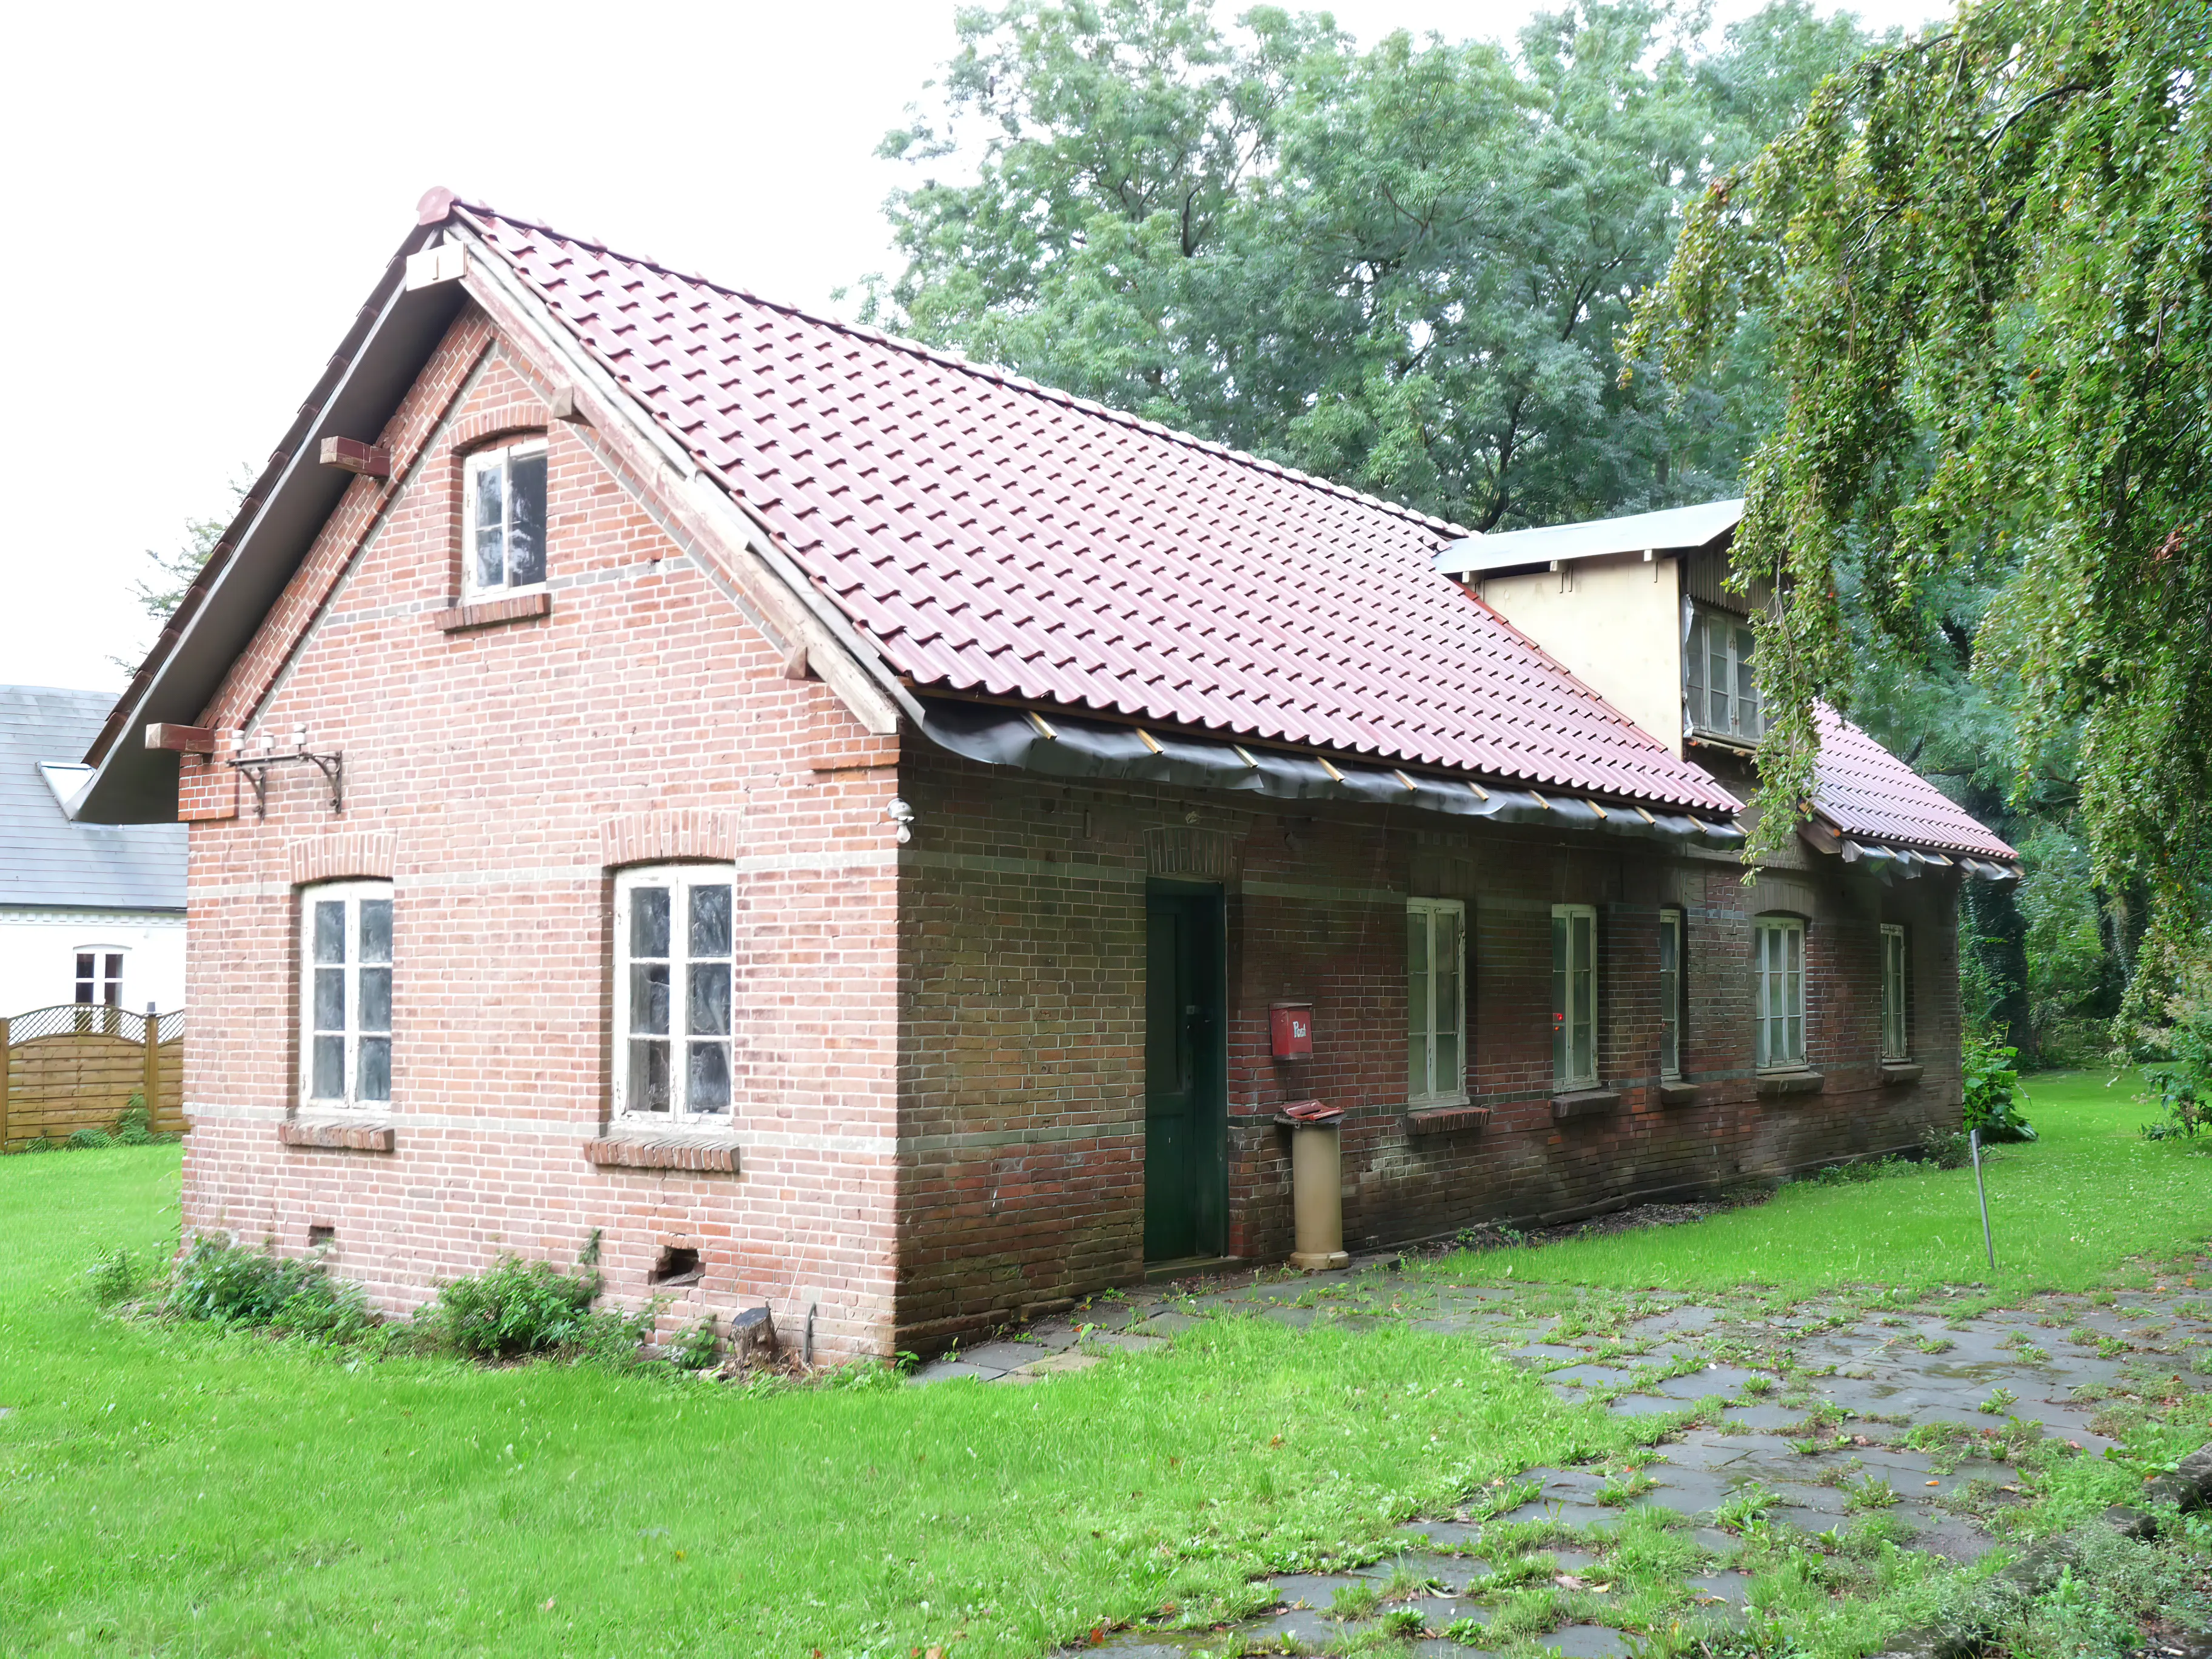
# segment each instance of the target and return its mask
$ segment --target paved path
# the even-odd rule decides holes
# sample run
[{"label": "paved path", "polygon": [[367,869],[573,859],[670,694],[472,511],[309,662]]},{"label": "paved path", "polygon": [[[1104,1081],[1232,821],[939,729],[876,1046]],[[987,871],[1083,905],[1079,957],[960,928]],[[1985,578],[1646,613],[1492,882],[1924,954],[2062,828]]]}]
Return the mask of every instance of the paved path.
[{"label": "paved path", "polygon": [[[1547,1522],[1583,1547],[1553,1549],[1558,1583],[1575,1590],[1603,1584],[1607,1549],[1626,1507],[1656,1504],[1687,1516],[1704,1555],[1685,1587],[1711,1617],[1739,1615],[1753,1583],[1736,1565],[1745,1527],[1785,1522],[1816,1537],[1867,1515],[1886,1515],[1911,1529],[1913,1545],[1963,1564],[2001,1539],[2026,1459],[2102,1452],[2099,1400],[2108,1392],[2177,1392],[2205,1385],[2192,1370],[2212,1333],[2212,1296],[2176,1285],[2113,1296],[2040,1296],[2022,1307],[1963,1320],[1945,1317],[1942,1298],[1923,1298],[1893,1313],[1801,1304],[1780,1314],[1753,1299],[1600,1295],[1605,1315],[1574,1336],[1522,1311],[1528,1292],[1441,1285],[1369,1262],[1334,1274],[1247,1276],[1130,1292],[921,1368],[917,1383],[960,1377],[1018,1384],[1096,1363],[1106,1351],[1155,1346],[1198,1318],[1243,1310],[1291,1325],[1373,1317],[1384,1308],[1424,1328],[1504,1346],[1565,1400],[1601,1401],[1611,1412],[1675,1419],[1626,1494],[1594,1468],[1528,1470],[1516,1506],[1495,1516],[1442,1515],[1406,1528],[1406,1553],[1353,1573],[1277,1577],[1273,1610],[1236,1630],[1248,1651],[1319,1652],[1392,1617],[1425,1659],[1478,1653],[1492,1564],[1481,1557],[1485,1529],[1503,1522]],[[1218,1631],[1120,1632],[1103,1649],[1129,1659],[1174,1659],[1223,1644]],[[1595,1622],[1568,1625],[1536,1639],[1571,1659],[1628,1653],[1622,1633]],[[1331,1615],[1340,1594],[1362,1611],[1348,1619]],[[1389,1583],[1395,1596],[1375,1606],[1373,1592]]]}]

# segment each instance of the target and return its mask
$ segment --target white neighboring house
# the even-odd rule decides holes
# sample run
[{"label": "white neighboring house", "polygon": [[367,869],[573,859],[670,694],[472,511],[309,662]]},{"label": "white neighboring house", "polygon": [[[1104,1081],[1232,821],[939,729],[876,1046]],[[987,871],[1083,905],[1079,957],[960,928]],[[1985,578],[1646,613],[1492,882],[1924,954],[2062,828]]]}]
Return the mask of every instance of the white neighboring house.
[{"label": "white neighboring house", "polygon": [[165,1012],[182,1007],[185,992],[186,832],[184,823],[118,826],[76,823],[68,808],[91,771],[81,761],[113,705],[111,693],[27,686],[0,686],[0,1017],[75,1001],[143,1010],[150,1001]]}]

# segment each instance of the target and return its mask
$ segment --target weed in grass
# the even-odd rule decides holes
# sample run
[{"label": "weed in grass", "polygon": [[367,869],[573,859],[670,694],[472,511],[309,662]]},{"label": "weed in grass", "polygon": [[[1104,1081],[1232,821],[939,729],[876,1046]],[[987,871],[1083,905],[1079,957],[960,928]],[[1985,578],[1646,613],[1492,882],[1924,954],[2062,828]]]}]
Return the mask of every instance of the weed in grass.
[{"label": "weed in grass", "polygon": [[1484,1622],[1471,1617],[1463,1617],[1449,1622],[1442,1633],[1449,1641],[1467,1647],[1480,1648],[1488,1637],[1489,1628]]},{"label": "weed in grass", "polygon": [[1549,1552],[1529,1552],[1503,1559],[1494,1559],[1491,1574],[1485,1583],[1485,1590],[1506,1590],[1528,1584],[1549,1583],[1559,1571],[1555,1556]]},{"label": "weed in grass", "polygon": [[2019,1396],[2015,1392],[2000,1384],[1994,1389],[1987,1397],[1977,1406],[1976,1409],[1984,1414],[2001,1415],[2008,1413],[2012,1406],[2018,1402]]},{"label": "weed in grass", "polygon": [[1491,1638],[1522,1637],[1529,1638],[1549,1632],[1565,1621],[1568,1614],[1566,1601],[1557,1588],[1547,1584],[1540,1588],[1517,1589],[1504,1596],[1488,1628]]},{"label": "weed in grass", "polygon": [[1739,1488],[1714,1510],[1712,1519],[1717,1526],[1727,1530],[1742,1533],[1763,1519],[1772,1508],[1785,1502],[1784,1496],[1755,1481]]},{"label": "weed in grass", "polygon": [[106,1307],[135,1299],[143,1289],[145,1278],[127,1249],[118,1247],[105,1256],[88,1273],[88,1290],[96,1305]]},{"label": "weed in grass", "polygon": [[1868,1473],[1853,1481],[1845,1482],[1842,1487],[1847,1512],[1885,1510],[1899,1503],[1899,1496],[1887,1479]]},{"label": "weed in grass", "polygon": [[1346,1622],[1365,1618],[1374,1612],[1382,1599],[1380,1588],[1372,1582],[1364,1581],[1357,1583],[1340,1587],[1335,1592],[1328,1612],[1329,1617]]},{"label": "weed in grass", "polygon": [[2024,1363],[2035,1365],[2047,1364],[2051,1358],[2048,1351],[2033,1343],[2022,1340],[2015,1344],[2015,1352]]},{"label": "weed in grass", "polygon": [[1756,1396],[1763,1396],[1773,1390],[1778,1385],[1773,1378],[1761,1374],[1753,1374],[1746,1377],[1742,1384],[1743,1392]]},{"label": "weed in grass", "polygon": [[1386,1613],[1380,1622],[1382,1632],[1390,1636],[1407,1638],[1420,1636],[1426,1622],[1419,1610],[1410,1608],[1394,1608]]},{"label": "weed in grass", "polygon": [[1953,1350],[1956,1345],[1950,1338],[1940,1335],[1931,1334],[1917,1340],[1913,1345],[1920,1352],[1932,1355],[1942,1353]]},{"label": "weed in grass", "polygon": [[1631,1470],[1608,1480],[1600,1486],[1595,1495],[1595,1503],[1610,1507],[1624,1507],[1638,1497],[1656,1488],[1657,1482],[1654,1478],[1638,1470]]}]

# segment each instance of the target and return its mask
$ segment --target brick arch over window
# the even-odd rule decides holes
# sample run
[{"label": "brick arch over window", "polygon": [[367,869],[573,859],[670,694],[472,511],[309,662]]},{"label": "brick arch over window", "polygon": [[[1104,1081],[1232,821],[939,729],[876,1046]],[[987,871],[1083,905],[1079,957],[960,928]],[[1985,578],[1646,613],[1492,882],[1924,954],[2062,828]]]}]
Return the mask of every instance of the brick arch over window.
[{"label": "brick arch over window", "polygon": [[296,840],[288,848],[289,880],[294,886],[333,879],[368,878],[391,878],[394,873],[397,837],[389,833],[353,831]]},{"label": "brick arch over window", "polygon": [[456,460],[495,440],[517,440],[545,437],[551,422],[549,410],[542,402],[533,400],[512,402],[476,413],[455,423],[448,436],[447,449]]},{"label": "brick arch over window", "polygon": [[697,859],[732,861],[737,858],[741,823],[738,812],[694,810],[629,813],[607,819],[601,825],[602,864],[608,869],[672,860]]}]

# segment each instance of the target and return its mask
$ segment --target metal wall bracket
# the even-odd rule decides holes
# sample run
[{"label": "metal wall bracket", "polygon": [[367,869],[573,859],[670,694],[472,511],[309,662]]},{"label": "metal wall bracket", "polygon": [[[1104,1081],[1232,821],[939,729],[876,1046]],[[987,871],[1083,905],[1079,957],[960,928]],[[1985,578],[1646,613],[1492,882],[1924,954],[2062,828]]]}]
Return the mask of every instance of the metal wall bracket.
[{"label": "metal wall bracket", "polygon": [[292,753],[234,757],[226,763],[246,775],[255,793],[257,818],[266,819],[266,785],[269,770],[275,766],[301,763],[312,763],[323,774],[330,787],[332,814],[343,814],[343,753],[317,754],[302,750]]}]

